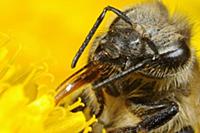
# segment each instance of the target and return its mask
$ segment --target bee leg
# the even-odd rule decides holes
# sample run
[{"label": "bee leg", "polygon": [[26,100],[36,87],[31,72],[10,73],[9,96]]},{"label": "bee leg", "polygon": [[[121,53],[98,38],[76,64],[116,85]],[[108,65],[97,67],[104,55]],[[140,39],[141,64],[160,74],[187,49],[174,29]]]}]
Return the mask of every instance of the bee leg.
[{"label": "bee leg", "polygon": [[[108,130],[108,133],[145,133],[157,128],[158,128],[163,125],[169,121],[179,112],[179,108],[177,104],[174,102],[170,102],[169,100],[167,104],[166,101],[164,104],[160,103],[160,109],[158,103],[156,106],[152,104],[152,105],[146,108],[150,108],[145,111],[147,112],[144,117],[143,117],[141,122],[140,122],[135,126],[131,127],[124,127]],[[148,114],[148,112],[153,112],[149,110],[154,110],[155,107],[157,111],[152,114]],[[133,114],[136,115],[138,114]]]},{"label": "bee leg", "polygon": [[138,124],[135,128],[136,128],[136,131],[144,130],[147,131],[152,131],[150,130],[155,129],[163,125],[169,121],[179,112],[179,108],[177,104],[175,102],[171,102],[167,104],[165,108],[152,115],[149,117],[148,117],[139,123]]},{"label": "bee leg", "polygon": [[183,128],[178,132],[176,133],[194,133],[194,129],[190,126],[188,126]]}]

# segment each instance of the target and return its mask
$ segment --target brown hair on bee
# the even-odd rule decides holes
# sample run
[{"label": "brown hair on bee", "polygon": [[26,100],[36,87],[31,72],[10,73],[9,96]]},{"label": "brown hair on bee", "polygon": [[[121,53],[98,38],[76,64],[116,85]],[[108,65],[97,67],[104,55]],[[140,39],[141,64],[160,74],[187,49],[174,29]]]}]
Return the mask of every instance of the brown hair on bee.
[{"label": "brown hair on bee", "polygon": [[[87,65],[67,79],[58,87],[59,91],[55,98],[57,104],[67,95],[80,88],[84,89],[80,95],[87,106],[91,110],[91,114],[95,114],[98,118],[99,122],[93,125],[93,132],[100,132],[103,127],[109,132],[119,133],[124,132],[138,133],[139,132],[164,133],[191,133],[195,130],[199,131],[200,117],[200,105],[199,101],[200,95],[200,84],[199,80],[200,75],[195,53],[190,44],[191,34],[191,26],[184,17],[169,17],[166,7],[160,2],[146,2],[148,3],[139,4],[123,12],[111,6],[106,7],[100,15],[77,53],[72,63],[72,68],[75,67],[78,60],[104,18],[108,11],[115,13],[118,17],[111,24],[107,32],[97,38],[94,42],[91,48]],[[91,83],[92,87],[84,88],[84,85]]]}]

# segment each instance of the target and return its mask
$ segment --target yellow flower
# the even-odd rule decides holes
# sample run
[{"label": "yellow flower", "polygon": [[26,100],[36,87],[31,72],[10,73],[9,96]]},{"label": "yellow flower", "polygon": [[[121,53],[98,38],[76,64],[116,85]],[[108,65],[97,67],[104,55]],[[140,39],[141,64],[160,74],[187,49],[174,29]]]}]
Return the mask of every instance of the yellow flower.
[{"label": "yellow flower", "polygon": [[[9,56],[10,50],[7,43],[0,48],[0,64],[3,64],[0,70],[0,126],[1,124],[0,131],[2,133],[39,133],[47,133],[78,132],[84,130],[86,133],[91,130],[90,125],[96,121],[95,116],[88,121],[86,121],[84,114],[81,112],[72,113],[71,110],[79,106],[84,106],[80,99],[72,105],[65,108],[61,107],[55,106],[55,101],[54,96],[56,91],[48,85],[51,81],[52,83],[54,78],[48,71],[47,65],[45,63],[41,64],[33,65],[29,68],[20,68],[12,62],[15,60],[16,56]],[[46,81],[41,82],[44,77]],[[17,53],[12,55],[15,55],[19,52],[17,50]],[[48,81],[50,82],[45,85]]]},{"label": "yellow flower", "polygon": [[[55,106],[54,101],[55,89],[57,85],[69,75],[74,72],[70,68],[70,63],[73,56],[81,44],[92,25],[104,7],[111,5],[123,9],[123,7],[128,7],[139,1],[137,0],[127,0],[123,1],[111,0],[107,1],[83,0],[77,0],[76,2],[69,0],[6,0],[2,0],[0,3],[0,32],[4,32],[0,34],[0,133],[25,133],[29,132],[38,133],[58,133],[69,132],[69,133],[82,131],[87,132],[91,130],[90,125],[96,121],[95,116],[88,121],[87,122],[84,115],[82,112],[72,113],[71,110],[78,106],[84,106],[80,100],[68,107],[61,107]],[[200,2],[196,0],[179,0],[175,1],[169,0],[163,0],[166,5],[168,5],[171,14],[177,10],[190,17],[191,23],[195,23],[200,21],[200,14],[199,10],[200,6]],[[193,33],[192,45],[198,50],[200,32],[197,24],[195,24]],[[85,63],[87,54],[84,54],[79,63],[78,69]],[[103,27],[112,18],[111,12],[105,21],[104,20]],[[105,29],[101,26],[99,32]]]}]

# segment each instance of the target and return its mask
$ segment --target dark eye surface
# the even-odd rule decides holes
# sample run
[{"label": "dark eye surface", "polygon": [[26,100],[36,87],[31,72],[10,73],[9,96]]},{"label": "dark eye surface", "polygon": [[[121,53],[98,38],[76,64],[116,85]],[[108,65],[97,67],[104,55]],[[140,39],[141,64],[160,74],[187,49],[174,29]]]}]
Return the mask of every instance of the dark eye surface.
[{"label": "dark eye surface", "polygon": [[164,64],[168,64],[169,67],[173,67],[176,68],[185,64],[186,64],[191,55],[190,50],[185,41],[183,40],[179,41],[174,42],[173,46],[177,48],[176,49],[169,51],[163,54],[162,59],[163,57],[163,64],[165,60],[166,63]]}]

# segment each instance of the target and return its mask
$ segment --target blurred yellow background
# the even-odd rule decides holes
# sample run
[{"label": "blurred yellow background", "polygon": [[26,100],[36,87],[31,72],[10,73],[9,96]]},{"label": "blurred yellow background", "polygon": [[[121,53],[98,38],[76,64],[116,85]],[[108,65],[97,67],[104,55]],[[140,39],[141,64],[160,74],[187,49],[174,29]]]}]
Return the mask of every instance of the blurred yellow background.
[{"label": "blurred yellow background", "polygon": [[[4,33],[9,37],[10,41],[21,45],[22,49],[15,62],[25,66],[33,61],[35,63],[45,61],[49,64],[49,71],[56,77],[55,84],[57,84],[74,71],[70,67],[72,59],[87,34],[94,23],[96,19],[101,12],[105,6],[110,5],[122,9],[129,7],[139,0],[78,0],[74,1],[70,0],[0,0],[0,32]],[[190,21],[195,24],[195,29],[193,33],[195,36],[192,41],[193,45],[198,49],[198,45],[199,40],[200,30],[198,30],[198,23],[200,19],[200,2],[197,0],[164,0],[164,2],[170,10],[171,13],[178,11],[189,16]],[[105,20],[103,26],[102,25],[98,31],[100,33],[105,30],[105,28],[109,23],[116,16],[110,13]],[[84,65],[87,57],[87,50],[78,63],[79,68]]]}]

